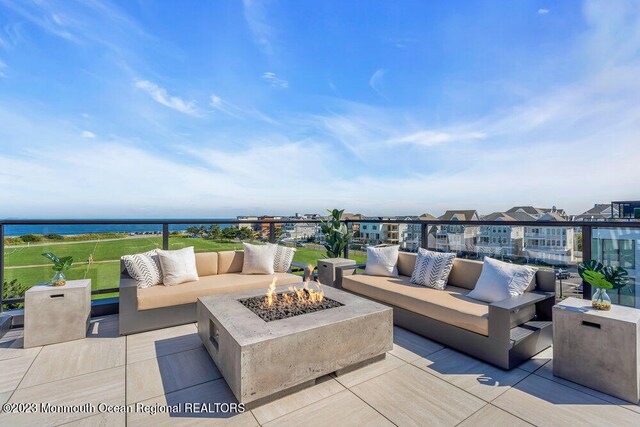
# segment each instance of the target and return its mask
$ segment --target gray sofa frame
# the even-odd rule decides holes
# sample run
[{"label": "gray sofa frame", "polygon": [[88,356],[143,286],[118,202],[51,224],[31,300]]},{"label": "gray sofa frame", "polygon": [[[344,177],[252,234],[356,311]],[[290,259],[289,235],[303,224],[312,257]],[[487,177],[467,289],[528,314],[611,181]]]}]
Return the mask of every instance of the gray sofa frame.
[{"label": "gray sofa frame", "polygon": [[[135,280],[129,276],[122,262],[119,291],[119,331],[120,335],[125,335],[176,326],[184,324],[193,323],[197,321],[197,302],[192,303],[145,310],[138,310],[137,303],[137,284]],[[308,273],[306,268],[307,264],[292,262],[292,267],[290,272],[304,270],[304,279]]]},{"label": "gray sofa frame", "polygon": [[[510,370],[552,345],[552,308],[555,303],[555,289],[548,289],[539,284],[533,291],[495,303],[489,304],[489,335],[485,336],[384,302],[377,301],[393,308],[394,324],[503,369]],[[535,304],[536,315],[534,319],[512,328],[510,322],[510,314],[515,311]],[[363,269],[365,264],[336,267],[338,287],[342,288],[342,279],[349,274],[355,274],[358,269]]]}]

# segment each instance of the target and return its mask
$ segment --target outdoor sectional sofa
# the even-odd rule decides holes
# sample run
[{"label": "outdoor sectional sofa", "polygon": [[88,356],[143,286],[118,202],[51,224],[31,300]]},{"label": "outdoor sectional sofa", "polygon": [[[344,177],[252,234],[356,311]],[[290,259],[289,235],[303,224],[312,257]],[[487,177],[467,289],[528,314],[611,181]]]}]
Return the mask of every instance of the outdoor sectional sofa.
[{"label": "outdoor sectional sofa", "polygon": [[416,261],[417,254],[400,252],[397,265],[399,277],[385,277],[356,274],[358,268],[362,268],[366,265],[337,267],[338,286],[346,290],[393,307],[394,324],[504,369],[511,369],[551,345],[552,341],[551,313],[555,300],[555,273],[551,270],[538,269],[530,286],[524,294],[494,303],[486,303],[467,297],[468,293],[473,290],[482,270],[483,262],[456,258],[444,291],[409,283]]},{"label": "outdoor sectional sofa", "polygon": [[[125,335],[195,322],[197,317],[196,308],[197,297],[260,288],[268,288],[275,276],[279,285],[296,284],[302,282],[302,277],[289,272],[270,275],[260,275],[242,274],[244,255],[243,250],[217,252],[196,253],[196,266],[199,280],[171,286],[157,285],[146,288],[138,288],[136,281],[130,277],[122,262],[121,265],[119,321],[121,335]],[[292,263],[292,265],[302,268],[302,264]]]}]

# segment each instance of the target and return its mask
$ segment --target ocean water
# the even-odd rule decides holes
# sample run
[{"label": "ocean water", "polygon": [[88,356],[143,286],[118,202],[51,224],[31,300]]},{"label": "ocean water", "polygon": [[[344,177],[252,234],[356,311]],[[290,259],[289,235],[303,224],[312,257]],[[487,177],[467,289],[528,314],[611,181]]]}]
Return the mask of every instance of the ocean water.
[{"label": "ocean water", "polygon": [[[79,224],[77,225],[5,225],[4,229],[6,237],[13,236],[20,236],[26,234],[48,234],[71,235],[93,233],[116,232],[130,233],[141,232],[162,232],[162,225],[157,224]],[[199,224],[169,224],[169,231],[184,231],[190,226]],[[220,224],[220,228],[224,229],[232,225],[224,224]],[[226,220],[226,217],[221,220]]]}]

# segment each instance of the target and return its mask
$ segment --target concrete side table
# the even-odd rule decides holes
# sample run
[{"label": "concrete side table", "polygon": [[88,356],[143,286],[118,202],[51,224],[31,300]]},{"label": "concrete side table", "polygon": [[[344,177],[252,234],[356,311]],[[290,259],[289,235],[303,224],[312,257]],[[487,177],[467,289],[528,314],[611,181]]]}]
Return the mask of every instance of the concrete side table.
[{"label": "concrete side table", "polygon": [[27,348],[85,338],[90,317],[91,303],[91,279],[83,280],[70,280],[63,286],[56,287],[44,284],[34,286],[25,292],[24,327],[24,347]]},{"label": "concrete side table", "polygon": [[318,280],[321,284],[336,287],[336,267],[339,267],[351,265],[355,265],[357,263],[353,260],[342,258],[331,258],[329,259],[321,259],[317,261],[317,268]]},{"label": "concrete side table", "polygon": [[555,375],[633,403],[638,403],[640,396],[640,371],[639,367],[640,341],[640,310],[633,308],[613,305],[611,311],[599,311],[591,307],[591,301],[574,298],[568,298],[553,307],[553,370]]}]

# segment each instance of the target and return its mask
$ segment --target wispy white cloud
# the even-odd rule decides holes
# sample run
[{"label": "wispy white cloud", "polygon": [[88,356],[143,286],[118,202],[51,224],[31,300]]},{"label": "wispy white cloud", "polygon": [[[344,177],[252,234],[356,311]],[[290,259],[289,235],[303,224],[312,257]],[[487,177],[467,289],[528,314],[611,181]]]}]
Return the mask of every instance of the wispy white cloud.
[{"label": "wispy white cloud", "polygon": [[198,109],[195,101],[186,101],[179,97],[170,95],[168,94],[167,90],[148,80],[135,80],[135,86],[148,94],[154,100],[162,105],[188,115],[195,116],[200,116],[201,114],[200,110]]},{"label": "wispy white cloud", "polygon": [[467,142],[485,139],[488,136],[482,132],[452,133],[441,131],[435,131],[423,130],[389,140],[390,143],[395,144],[410,144],[427,147],[430,147],[446,143],[459,142]]},{"label": "wispy white cloud", "polygon": [[267,11],[268,1],[264,0],[244,0],[243,2],[244,16],[248,26],[253,35],[256,42],[268,56],[273,54],[272,40],[274,31],[271,25],[269,25],[267,18]]},{"label": "wispy white cloud", "polygon": [[550,9],[546,8],[541,8],[539,9],[538,10],[538,14],[548,14],[550,11]]},{"label": "wispy white cloud", "polygon": [[96,138],[96,134],[90,131],[86,130],[85,130],[81,132],[81,136],[84,138],[88,139],[92,139]]},{"label": "wispy white cloud", "polygon": [[369,85],[374,91],[380,95],[382,95],[383,81],[383,79],[386,73],[386,70],[382,69],[377,69],[370,78],[369,81]]},{"label": "wispy white cloud", "polygon": [[6,77],[6,76],[2,70],[3,69],[7,67],[5,63],[1,61],[0,62],[0,77]]},{"label": "wispy white cloud", "polygon": [[235,118],[239,118],[242,111],[240,108],[233,104],[224,100],[220,97],[214,94],[212,94],[210,98],[210,105],[214,110]]},{"label": "wispy white cloud", "polygon": [[271,72],[267,72],[263,73],[262,78],[264,80],[268,83],[273,87],[282,89],[287,88],[288,88],[288,81],[285,80],[278,77],[275,73]]}]

